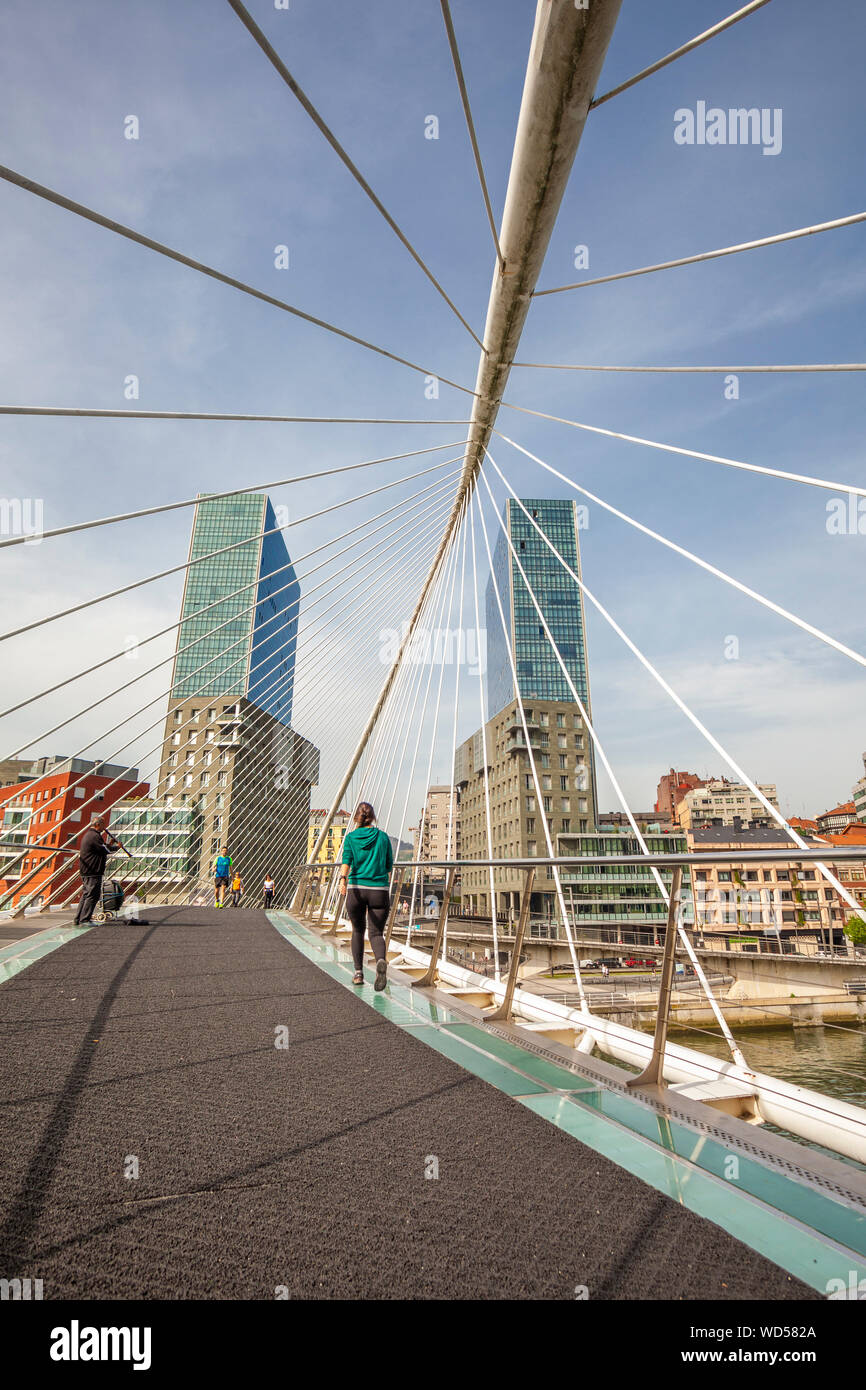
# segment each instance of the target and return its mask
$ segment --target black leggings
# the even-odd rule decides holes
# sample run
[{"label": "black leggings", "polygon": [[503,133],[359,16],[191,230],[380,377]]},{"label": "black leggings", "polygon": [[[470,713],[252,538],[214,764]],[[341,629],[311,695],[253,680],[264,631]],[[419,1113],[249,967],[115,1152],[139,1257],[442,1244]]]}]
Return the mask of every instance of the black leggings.
[{"label": "black leggings", "polygon": [[384,928],[387,921],[390,904],[389,890],[382,888],[363,888],[349,887],[346,896],[346,913],[352,925],[352,952],[355,971],[361,971],[363,964],[365,926],[368,930],[370,942],[376,960],[385,958]]}]

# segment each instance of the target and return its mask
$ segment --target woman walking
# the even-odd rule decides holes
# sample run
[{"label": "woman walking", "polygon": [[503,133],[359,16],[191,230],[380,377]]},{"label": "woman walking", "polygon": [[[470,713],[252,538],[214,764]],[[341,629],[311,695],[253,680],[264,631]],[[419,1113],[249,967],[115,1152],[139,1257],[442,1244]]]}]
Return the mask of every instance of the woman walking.
[{"label": "woman walking", "polygon": [[376,961],[375,990],[380,991],[385,988],[387,971],[384,932],[390,906],[389,883],[394,858],[390,838],[375,826],[375,808],[368,802],[361,802],[355,813],[355,828],[344,836],[339,891],[346,898],[346,912],[352,926],[352,951],[355,970],[352,984],[363,985],[364,934],[366,928]]}]

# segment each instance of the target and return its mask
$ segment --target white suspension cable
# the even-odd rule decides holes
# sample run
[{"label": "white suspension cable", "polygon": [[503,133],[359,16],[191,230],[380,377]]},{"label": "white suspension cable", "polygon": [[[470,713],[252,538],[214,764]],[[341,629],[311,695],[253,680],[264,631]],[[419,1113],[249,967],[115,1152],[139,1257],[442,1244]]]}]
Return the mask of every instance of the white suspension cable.
[{"label": "white suspension cable", "polygon": [[[440,667],[429,753],[425,783],[425,799],[420,821],[418,841],[419,847],[419,859],[423,859],[423,840],[427,817],[427,805],[441,704],[445,664],[444,655]],[[450,628],[453,611],[453,602],[457,567],[456,563],[457,551],[456,538],[460,523],[454,532],[455,542],[452,553],[453,561],[451,569],[450,588],[448,603],[448,625]],[[409,916],[411,931],[411,920],[413,916],[419,871],[416,867],[413,873],[413,882]],[[447,912],[448,904],[443,901],[443,911]]]},{"label": "white suspension cable", "polygon": [[[582,592],[625,643],[641,663],[718,753],[764,807],[798,848],[807,849],[807,844],[793,829],[748,776],[666,681],[645,655],[640,651],[598,599],[594,596],[581,579],[572,571],[572,577]],[[823,875],[858,915],[861,910],[860,906],[824,864],[817,864]],[[547,542],[550,548],[556,553],[551,544]]]},{"label": "white suspension cable", "polygon": [[481,340],[474,331],[374,192],[371,187],[299,85],[240,0],[228,0],[229,4],[284,82],[389,226],[478,346],[484,350]]},{"label": "white suspension cable", "polygon": [[76,407],[8,405],[0,405],[0,415],[124,419],[222,421],[240,422],[395,425],[413,424],[436,425],[470,425],[469,419],[370,417],[320,416],[153,410],[115,409]]},{"label": "white suspension cable", "polygon": [[[425,723],[434,667],[434,662],[431,654],[421,714],[415,725],[416,735],[413,754],[408,777],[400,824],[409,832],[408,821],[408,809],[423,729]],[[445,599],[447,591],[448,571],[452,558],[457,555],[453,537],[445,563],[442,569],[436,597],[439,606],[433,627],[434,635],[444,617]],[[407,922],[407,943],[411,937],[412,919],[414,903],[414,886],[418,872],[416,868],[413,872],[413,890]],[[421,832],[419,828],[419,854],[412,857],[421,859]],[[431,590],[429,612],[433,607],[433,599]],[[425,663],[419,662],[419,672]]]},{"label": "white suspension cable", "polygon": [[[432,535],[434,539],[440,525],[441,525],[441,521],[438,517],[437,519],[425,534],[425,537],[428,537]],[[163,768],[166,764],[166,760],[167,759],[163,758],[157,770],[157,777],[161,774]],[[18,891],[24,882],[28,880],[21,880],[15,885],[14,890],[8,890],[11,891]],[[105,791],[105,790],[109,790],[111,786],[115,785],[117,781],[122,780],[122,776],[121,778],[115,778],[113,782],[109,784],[109,787],[103,789],[103,796]],[[193,722],[192,718],[188,718],[181,727],[181,731],[185,727]],[[161,718],[154,723],[154,724],[150,726],[151,728],[155,727],[163,722]],[[287,681],[288,677],[283,676],[278,684],[278,685],[283,684]],[[55,878],[59,876],[61,870],[59,870],[51,877],[53,878],[47,881],[50,882]],[[155,745],[154,749],[150,750],[151,752],[156,751],[162,746],[162,743]],[[291,686],[294,682],[294,671],[288,684]],[[19,858],[18,862],[25,857],[26,850]],[[373,608],[373,604],[371,603],[366,606],[371,609]],[[338,661],[341,657],[341,653],[338,652],[337,657]],[[84,775],[78,779],[80,783],[80,781],[84,780]],[[52,825],[52,832],[58,827]],[[62,824],[61,825],[65,823],[65,819],[58,824]],[[135,738],[139,738],[143,735],[139,734]],[[203,831],[202,836],[198,837],[201,842],[203,835]],[[374,611],[373,616],[375,620],[376,615]],[[84,807],[90,803],[83,803]],[[46,806],[50,804],[49,802],[44,803]],[[262,663],[255,663],[256,666]],[[417,545],[417,540],[420,538],[415,538]],[[283,647],[288,644],[283,643]],[[360,617],[360,613],[356,616]],[[29,877],[33,877],[32,873]],[[59,799],[55,797],[54,800]],[[46,886],[44,883],[42,887]],[[241,660],[245,660],[243,657]],[[117,751],[123,751],[122,749]],[[217,677],[211,678],[216,679]],[[410,542],[411,547],[412,542]],[[215,787],[215,792],[217,790]],[[146,730],[143,732],[147,732]]]},{"label": "white suspension cable", "polygon": [[[211,502],[225,498],[239,496],[252,492],[269,492],[278,487],[313,480],[393,461],[452,448],[464,446],[465,440],[406,452],[349,465],[343,465],[303,475],[298,475],[269,482],[202,495],[176,502],[168,503],[52,529],[39,533],[41,541],[61,535],[66,535],[120,522],[196,506],[202,501]],[[29,537],[15,537],[0,540],[0,548],[25,543]]]},{"label": "white suspension cable", "polygon": [[554,475],[607,511],[656,541],[722,580],[768,609],[862,666],[866,668],[866,657],[780,605],[683,547],[667,538],[613,506],[577,483],[506,436],[502,433],[500,437]]},{"label": "white suspension cable", "polygon": [[[479,699],[483,764],[484,804],[488,859],[494,858],[489,779],[489,765],[487,735],[488,718],[484,687],[484,674],[480,657],[481,645],[481,635],[475,533],[474,509],[470,507],[469,514],[471,539],[474,606],[476,638],[476,651],[479,655],[478,664]],[[501,977],[499,954],[497,910],[494,867],[489,867],[489,885],[494,961],[494,978],[498,982]]]},{"label": "white suspension cable", "polygon": [[[240,594],[255,590],[256,594],[261,580],[257,577],[256,579],[194,611],[183,616],[173,623],[143,639],[136,647],[139,651],[144,647],[173,631],[180,629],[186,621],[196,618],[237,598]],[[111,655],[44,690],[18,703],[0,711],[0,718],[8,716],[46,696],[54,693],[72,683],[89,675],[122,658],[127,654],[126,648]],[[129,681],[125,686],[119,687],[120,690],[127,688],[153,671],[190,647],[196,645],[201,639],[196,637],[192,642],[177,650],[172,656],[165,659]],[[249,605],[238,614],[233,615],[227,619],[216,628],[212,629],[212,633],[234,622],[245,613],[251,611],[258,601],[255,596]],[[271,579],[277,575],[294,569],[295,564],[301,563],[301,560],[294,562],[290,561],[270,572],[267,578]],[[293,585],[295,579],[291,579],[278,590],[273,591],[270,597],[275,597]],[[345,502],[337,504],[333,508],[324,509],[327,511],[334,510],[372,494],[362,494],[360,498],[349,499]],[[261,533],[256,533],[245,540],[242,544],[248,545],[256,543],[261,537]],[[322,513],[315,513],[300,519],[296,524],[309,520]],[[393,482],[373,491],[378,492],[397,485]],[[331,541],[316,549],[323,549],[334,542]],[[56,732],[56,728],[63,727],[62,724],[47,732],[51,733]],[[104,699],[109,697],[102,697],[96,704],[102,703]],[[77,717],[86,711],[79,711]],[[447,462],[454,463],[455,459]],[[274,619],[267,619],[268,623]],[[68,719],[62,723],[69,723]],[[118,689],[111,693],[116,694]],[[309,558],[305,556],[300,559]]]},{"label": "white suspension cable", "polygon": [[591,102],[589,110],[593,110],[696,48],[769,3],[769,0],[751,0],[751,2],[671,52],[653,64],[643,69],[625,82],[619,84]]},{"label": "white suspension cable", "polygon": [[717,366],[666,366],[600,365],[524,362],[513,362],[511,367],[581,372],[646,373],[667,373],[684,374],[707,373],[714,374],[859,372],[866,371],[866,363],[757,365]]},{"label": "white suspension cable", "polygon": [[[7,640],[81,611],[87,608],[179,572],[188,571],[195,566],[242,547],[270,535],[279,534],[288,529],[349,503],[345,502],[287,523],[283,526],[267,528],[255,535],[192,558],[185,562],[153,574],[36,620],[0,635],[0,642]],[[453,460],[446,460],[410,475],[406,481],[411,481],[450,466]],[[384,516],[400,507],[401,502],[378,514]],[[316,549],[325,549],[335,542],[329,541]],[[421,496],[425,490],[416,495]]]},{"label": "white suspension cable", "polygon": [[[110,755],[112,759],[122,753],[129,744],[134,742],[144,736],[148,731],[157,727],[163,723],[162,715],[146,729],[134,735],[132,739],[128,740],[127,743]],[[195,695],[203,695],[209,687],[216,680],[220,679],[220,673],[217,673],[208,681],[206,686],[200,687],[195,693]],[[130,716],[127,716],[110,730],[102,737],[106,737],[111,733],[115,731],[129,721]],[[194,671],[191,675],[190,679],[197,674],[197,672],[212,664],[213,661],[220,658],[212,658]],[[164,697],[160,694],[141,709],[146,709],[151,705],[159,702]],[[71,790],[85,780],[86,774],[82,774],[75,783],[71,784],[69,790]],[[102,789],[103,793],[108,790],[119,781],[124,779],[122,776],[116,778],[110,783],[108,787]],[[79,749],[77,753],[73,755],[73,758],[78,756],[87,750],[90,745],[88,744]],[[149,756],[150,753],[155,752],[161,747],[161,743],[156,745],[144,756]],[[437,519],[429,529],[435,532],[435,528],[441,524],[437,516]],[[235,646],[245,644],[248,638],[242,638],[231,646]],[[59,799],[59,795],[44,804],[46,807],[50,805],[55,801]],[[412,546],[414,540],[410,539],[403,548]],[[233,648],[230,647],[220,654],[220,657],[226,656],[224,655]],[[192,721],[188,718],[181,727],[185,727]],[[23,852],[14,863],[20,862],[24,856]],[[16,886],[16,890],[22,886],[20,882]],[[280,649],[281,651],[288,643],[284,643]],[[251,670],[253,669],[261,663],[255,663]],[[52,831],[59,828],[59,826],[53,826]],[[245,662],[245,657],[242,657],[238,659]],[[66,818],[59,824],[65,824]],[[445,506],[449,505],[446,500]],[[85,806],[91,803],[84,803]],[[143,712],[139,709],[138,713]],[[270,618],[268,622],[273,621]],[[286,641],[291,641],[291,638]],[[79,811],[82,809],[80,806]]]},{"label": "white suspension cable", "polygon": [[[542,825],[548,857],[553,858],[554,852],[543,795],[531,742],[510,634],[496,580],[492,554],[482,506],[478,498],[478,514],[484,538],[492,582],[510,666],[515,693],[520,715],[540,821]],[[553,866],[553,876],[582,1009],[589,1009],[562,886],[561,875],[558,866]],[[513,554],[513,549],[504,521],[496,510],[496,516]],[[486,483],[483,467],[479,473]]]},{"label": "white suspension cable", "polygon": [[643,275],[718,258],[857,224],[866,220],[866,211],[771,236],[733,245],[686,257],[671,260],[609,275],[533,292],[533,297],[540,297]]},{"label": "white suspension cable", "polygon": [[434,375],[441,382],[469,395],[476,395],[473,391],[454,382],[429,368],[415,363],[297,307],[175,250],[87,207],[5,166],[0,165],[0,178],[34,195],[206,276],[285,312],[303,321],[426,376]]},{"label": "white suspension cable", "polygon": [[[463,620],[467,529],[465,513],[462,528],[460,587],[457,614],[458,618],[455,660],[455,681],[451,755],[449,777],[449,809],[446,848],[446,859],[456,859],[454,826],[456,790],[455,779],[461,659],[461,645],[465,649],[463,634],[465,630]],[[449,903],[444,903],[445,917],[442,947],[443,953],[447,960],[447,932]],[[443,651],[443,666],[449,643],[447,635]]]},{"label": "white suspension cable", "polygon": [[724,465],[733,468],[802,483],[821,488],[836,491],[841,490],[866,497],[866,487],[752,464],[722,456],[704,453],[590,425],[503,401],[502,405],[509,409],[550,420],[592,433],[633,443],[681,456]]},{"label": "white suspension cable", "polygon": [[[650,851],[633,815],[588,713],[583,704],[519,558],[509,538],[511,552],[563,674],[597,751],[610,778],[614,791],[636,837],[642,853],[649,855]],[[735,1061],[748,1069],[746,1061],[727,1024],[685,930],[681,914],[677,914],[676,930],[686,949],[711,1008]],[[546,536],[519,498],[490,453],[486,450],[487,456],[517,505],[540,536]],[[670,893],[656,867],[651,866],[652,875],[666,905],[670,904]],[[571,577],[575,578],[575,572],[566,563],[559,550],[550,543],[550,548]],[[490,488],[485,475],[482,475],[489,492]]]},{"label": "white suspension cable", "polygon": [[505,271],[505,263],[501,248],[473,120],[457,40],[450,9],[449,0],[440,0],[441,7],[465,118],[487,216],[501,273]]}]

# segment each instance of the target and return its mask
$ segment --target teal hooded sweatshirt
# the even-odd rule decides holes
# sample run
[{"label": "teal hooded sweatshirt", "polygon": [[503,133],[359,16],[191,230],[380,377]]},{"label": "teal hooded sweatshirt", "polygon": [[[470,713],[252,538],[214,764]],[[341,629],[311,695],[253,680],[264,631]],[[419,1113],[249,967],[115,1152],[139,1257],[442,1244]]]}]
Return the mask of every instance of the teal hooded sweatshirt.
[{"label": "teal hooded sweatshirt", "polygon": [[349,886],[388,889],[393,860],[393,852],[389,837],[375,826],[353,828],[344,838],[342,850],[342,864],[349,865]]}]

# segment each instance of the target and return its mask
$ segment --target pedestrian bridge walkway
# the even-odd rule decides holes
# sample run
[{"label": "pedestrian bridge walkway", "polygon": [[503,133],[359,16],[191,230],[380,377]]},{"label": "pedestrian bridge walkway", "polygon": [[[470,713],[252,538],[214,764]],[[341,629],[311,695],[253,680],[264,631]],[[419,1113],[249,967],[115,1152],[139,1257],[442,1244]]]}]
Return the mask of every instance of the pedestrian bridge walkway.
[{"label": "pedestrian bridge walkway", "polygon": [[[67,939],[0,983],[0,1276],[42,1279],[45,1298],[520,1298],[663,1299],[810,1298],[825,1290],[827,1279],[866,1269],[866,1210],[856,1211],[856,1197],[822,1192],[760,1166],[732,1185],[705,1160],[716,1141],[667,1122],[639,1101],[480,1025],[477,1011],[393,976],[385,993],[353,989],[346,951],[282,913],[156,907],[145,925],[105,924]],[[626,1107],[642,1112],[642,1133]]]}]

